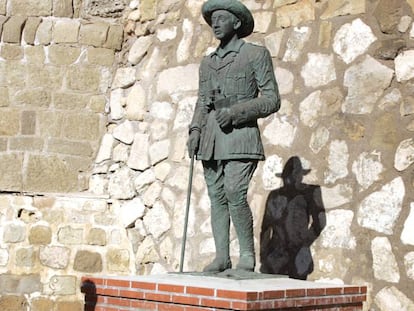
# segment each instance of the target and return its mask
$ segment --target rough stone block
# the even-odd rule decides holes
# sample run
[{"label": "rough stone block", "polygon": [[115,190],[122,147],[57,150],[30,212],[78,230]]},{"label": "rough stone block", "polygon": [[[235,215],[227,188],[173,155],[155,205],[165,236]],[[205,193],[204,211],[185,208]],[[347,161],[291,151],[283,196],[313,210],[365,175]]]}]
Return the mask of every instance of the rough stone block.
[{"label": "rough stone block", "polygon": [[77,190],[77,173],[69,169],[67,164],[61,159],[56,156],[31,155],[28,160],[27,167],[25,173],[25,179],[24,190],[29,191],[58,192],[72,192]]},{"label": "rough stone block", "polygon": [[50,278],[49,284],[46,285],[45,288],[44,292],[47,294],[58,295],[72,295],[76,294],[77,284],[76,276],[62,276],[56,275]]},{"label": "rough stone block", "polygon": [[1,51],[0,56],[6,60],[21,60],[23,57],[23,49],[22,47],[18,45],[4,44],[5,45],[1,46]]},{"label": "rough stone block", "polygon": [[0,155],[0,189],[5,190],[22,190],[22,185],[23,155],[19,154],[6,154],[4,155]]},{"label": "rough stone block", "polygon": [[375,16],[378,21],[381,31],[388,34],[397,33],[397,27],[400,20],[402,16],[402,5],[401,1],[397,0],[380,0],[375,10],[373,15]]},{"label": "rough stone block", "polygon": [[103,213],[94,216],[94,222],[98,225],[106,226],[110,226],[114,225],[117,221],[118,220],[110,215],[105,214],[107,213]]},{"label": "rough stone block", "polygon": [[19,136],[17,137],[13,137],[9,138],[9,150],[14,151],[42,151],[44,143],[43,138],[35,137],[29,137]]},{"label": "rough stone block", "polygon": [[148,52],[149,48],[150,48],[154,41],[153,36],[141,36],[134,42],[129,51],[128,60],[132,65],[137,65]]},{"label": "rough stone block", "polygon": [[297,2],[297,3],[279,8],[276,12],[276,26],[279,27],[285,28],[298,25],[305,22],[310,21],[315,19],[315,10],[313,1],[309,0],[301,0]]},{"label": "rough stone block", "polygon": [[[7,9],[6,11],[7,0],[0,0],[0,15],[6,15]],[[1,34],[1,29],[0,32]]]},{"label": "rough stone block", "polygon": [[92,245],[96,245],[105,246],[107,242],[106,239],[106,232],[104,229],[98,228],[91,228],[87,236],[86,240],[88,244]]},{"label": "rough stone block", "polygon": [[112,88],[115,89],[121,88],[125,89],[131,86],[135,83],[136,79],[136,68],[130,67],[126,67],[124,68],[118,68],[115,73],[112,83]]},{"label": "rough stone block", "polygon": [[155,19],[156,15],[156,11],[157,5],[156,0],[144,0],[140,2],[141,17],[141,21],[147,21]]},{"label": "rough stone block", "polygon": [[51,20],[47,19],[42,19],[42,21],[37,30],[36,35],[36,40],[39,45],[47,45],[51,43],[52,37],[52,31],[53,23]]},{"label": "rough stone block", "polygon": [[39,88],[28,89],[24,89],[16,93],[14,97],[14,102],[20,105],[26,105],[30,107],[36,106],[37,107],[44,107],[44,108],[49,106],[51,102],[51,95],[48,89],[39,87]]},{"label": "rough stone block", "polygon": [[59,225],[63,223],[65,219],[65,213],[63,210],[59,210],[53,209],[54,210],[49,210],[43,211],[43,219],[52,225]]},{"label": "rough stone block", "polygon": [[[7,21],[8,17],[6,16],[0,15],[0,35],[2,32],[3,26],[6,21]],[[3,0],[0,0],[0,4],[1,2]]]},{"label": "rough stone block", "polygon": [[71,0],[53,0],[53,16],[60,17],[73,17],[73,12],[74,10],[73,5],[73,1]]},{"label": "rough stone block", "polygon": [[33,45],[35,43],[36,33],[39,26],[41,22],[41,18],[37,17],[28,17],[27,21],[26,21],[23,33],[23,38],[26,43],[29,44]]},{"label": "rough stone block", "polygon": [[164,93],[172,94],[176,92],[185,92],[198,89],[198,79],[193,78],[198,76],[199,64],[189,64],[184,66],[173,67],[160,72],[157,82],[157,91],[159,94]]},{"label": "rough stone block", "polygon": [[8,87],[0,87],[0,107],[5,107],[9,106],[9,94]]},{"label": "rough stone block", "polygon": [[38,126],[40,133],[41,136],[46,137],[44,136],[53,137],[60,137],[62,132],[62,127],[65,114],[63,113],[56,112],[50,111],[40,111],[36,114],[38,114]]},{"label": "rough stone block", "polygon": [[408,3],[411,8],[412,11],[414,11],[414,0],[407,0]]},{"label": "rough stone block", "polygon": [[0,151],[6,151],[7,149],[7,138],[2,138],[4,137],[0,138]]},{"label": "rough stone block", "polygon": [[50,227],[42,225],[38,225],[32,227],[29,232],[29,240],[30,244],[48,244],[51,242],[52,238],[52,231]]},{"label": "rough stone block", "polygon": [[33,247],[30,247],[26,248],[21,248],[16,251],[16,266],[19,267],[33,267],[35,264],[37,256],[37,253]]},{"label": "rough stone block", "polygon": [[[42,290],[42,285],[40,280],[40,276],[35,274],[18,275],[8,274],[0,274],[0,288],[2,289],[2,293],[11,293],[20,294],[38,292]],[[23,310],[18,308],[13,310]],[[7,309],[0,309],[3,310],[7,310]],[[13,309],[8,309],[9,310]]]},{"label": "rough stone block", "polygon": [[99,69],[95,67],[87,66],[74,66],[70,67],[67,73],[67,80],[68,88],[75,91],[90,92],[98,92],[100,84],[101,78],[101,73]]},{"label": "rough stone block", "polygon": [[[381,46],[376,50],[375,55],[376,58],[387,60],[394,60],[398,54],[402,49],[406,47],[406,43],[405,40],[398,38],[400,39],[392,39],[381,41]],[[397,74],[397,78],[398,80],[398,76]]]},{"label": "rough stone block", "polygon": [[6,83],[10,86],[12,86],[16,89],[24,88],[25,86],[26,71],[26,67],[21,61],[15,60],[10,60],[5,63],[6,72],[5,79]]},{"label": "rough stone block", "polygon": [[106,257],[108,268],[108,270],[115,272],[125,272],[129,271],[129,264],[130,258],[129,251],[125,249],[109,249],[107,253]]},{"label": "rough stone block", "polygon": [[76,62],[80,55],[81,51],[81,49],[77,47],[74,47],[66,45],[51,45],[49,48],[49,60],[50,60],[52,64],[59,65],[69,65]]},{"label": "rough stone block", "polygon": [[104,44],[106,40],[109,27],[109,25],[105,23],[90,23],[92,24],[87,24],[81,25],[79,37],[79,41],[81,44],[94,46],[97,47],[103,47]]},{"label": "rough stone block", "polygon": [[23,26],[26,20],[26,18],[22,16],[11,16],[3,25],[3,41],[9,43],[20,43],[20,42],[22,35]]},{"label": "rough stone block", "polygon": [[96,113],[102,113],[105,111],[105,107],[107,102],[107,100],[104,96],[100,95],[95,95],[97,96],[92,96],[90,99],[89,104],[88,106],[90,110]]},{"label": "rough stone block", "polygon": [[37,196],[33,197],[33,207],[37,208],[38,209],[49,209],[53,207],[56,201],[56,198],[52,196]]},{"label": "rough stone block", "polygon": [[41,246],[40,249],[39,258],[42,265],[52,268],[57,269],[63,269],[67,267],[69,263],[70,249],[65,247],[57,246],[44,246],[46,247]]},{"label": "rough stone block", "polygon": [[23,27],[26,20],[26,17],[22,16],[12,16],[4,23],[3,28],[3,32],[2,37],[4,42],[11,43],[20,43],[21,40]]},{"label": "rough stone block", "polygon": [[55,22],[53,30],[53,39],[55,43],[74,43],[78,42],[79,31],[80,27],[80,22],[76,20],[60,19]]},{"label": "rough stone block", "polygon": [[24,241],[26,237],[26,227],[20,222],[18,223],[10,223],[3,225],[4,230],[3,234],[3,238],[4,242],[9,243],[16,243]]},{"label": "rough stone block", "polygon": [[50,65],[39,66],[41,65],[28,65],[27,68],[27,87],[41,88],[45,89],[47,86],[47,90],[50,91],[56,89],[61,89],[63,82],[63,78],[64,72],[60,66]]},{"label": "rough stone block", "polygon": [[328,48],[331,42],[332,23],[328,21],[322,21],[320,25],[319,35],[318,42],[319,46],[323,48]]},{"label": "rough stone block", "polygon": [[65,110],[77,111],[86,108],[90,100],[90,97],[86,95],[82,94],[71,93],[65,92],[56,92],[58,93],[54,93],[53,98],[54,107]]},{"label": "rough stone block", "polygon": [[74,228],[70,226],[66,226],[61,228],[60,228],[58,232],[58,242],[64,244],[72,244],[70,245],[82,244],[83,236],[83,229],[81,228]]},{"label": "rough stone block", "polygon": [[91,157],[93,153],[93,149],[91,147],[90,143],[86,142],[70,141],[59,139],[51,138],[48,142],[48,151],[55,153],[65,154],[69,155],[80,156]]},{"label": "rough stone block", "polygon": [[35,16],[50,16],[52,12],[52,0],[24,0],[26,1],[18,0],[9,0],[10,12],[11,15]]},{"label": "rough stone block", "polygon": [[108,202],[104,199],[92,199],[90,200],[86,200],[83,205],[82,208],[84,211],[95,212],[103,212],[107,211],[108,207]]},{"label": "rough stone block", "polygon": [[35,134],[36,128],[36,112],[34,111],[22,111],[21,118],[21,134],[26,135],[31,135]]},{"label": "rough stone block", "polygon": [[100,124],[100,119],[98,115],[94,114],[71,114],[67,115],[64,121],[63,130],[63,137],[74,140],[89,140],[93,141],[97,140],[101,137]]},{"label": "rough stone block", "polygon": [[[63,243],[63,241],[68,240],[64,243],[70,243],[75,242],[76,239],[81,241],[79,243],[83,243],[83,231],[81,235],[78,228],[73,228],[69,226],[68,226],[64,228],[62,228],[59,232],[60,239]],[[72,205],[72,209],[66,213],[67,218],[71,220],[72,223],[79,224],[89,224],[91,221],[92,216],[90,212],[82,211],[78,209],[74,209]]]},{"label": "rough stone block", "polygon": [[109,28],[106,40],[104,47],[107,48],[115,50],[121,50],[123,39],[123,27],[120,25],[111,25]]},{"label": "rough stone block", "polygon": [[45,61],[45,54],[44,47],[39,45],[40,46],[26,46],[24,51],[25,55],[25,58],[28,64],[37,64],[35,65],[43,64]]},{"label": "rough stone block", "polygon": [[91,47],[87,49],[88,56],[88,60],[89,64],[94,65],[98,65],[105,66],[109,67],[113,65],[115,58],[115,53],[113,50],[104,48],[97,48]]},{"label": "rough stone block", "polygon": [[328,6],[321,16],[322,19],[327,19],[338,16],[351,15],[361,14],[366,12],[366,6],[365,1],[353,0],[332,0],[328,2]]},{"label": "rough stone block", "polygon": [[126,5],[125,1],[121,0],[85,0],[84,3],[84,9],[86,14],[94,16],[105,17],[121,17]]},{"label": "rough stone block", "polygon": [[94,273],[101,272],[103,267],[101,255],[99,253],[87,251],[85,250],[79,250],[76,254],[74,262],[74,267],[73,267],[75,271],[91,273]]},{"label": "rough stone block", "polygon": [[57,301],[56,304],[56,310],[63,311],[83,311],[84,309],[83,305],[81,302],[77,301]]},{"label": "rough stone block", "polygon": [[0,310],[7,311],[24,310],[28,304],[25,297],[23,296],[17,295],[19,296],[11,295],[3,295],[1,296],[0,297]]},{"label": "rough stone block", "polygon": [[54,303],[51,299],[44,297],[40,297],[32,299],[31,304],[31,310],[34,311],[38,311],[53,310],[53,307]]}]

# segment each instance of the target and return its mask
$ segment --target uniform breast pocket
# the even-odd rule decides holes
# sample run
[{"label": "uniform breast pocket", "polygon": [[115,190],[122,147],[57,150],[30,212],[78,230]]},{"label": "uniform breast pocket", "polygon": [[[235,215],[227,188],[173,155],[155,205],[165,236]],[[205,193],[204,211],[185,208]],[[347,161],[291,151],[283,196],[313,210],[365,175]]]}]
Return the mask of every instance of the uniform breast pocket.
[{"label": "uniform breast pocket", "polygon": [[237,73],[229,74],[226,78],[226,84],[227,96],[236,95],[242,95],[246,94],[247,87],[246,82],[246,75],[244,72],[241,72]]}]

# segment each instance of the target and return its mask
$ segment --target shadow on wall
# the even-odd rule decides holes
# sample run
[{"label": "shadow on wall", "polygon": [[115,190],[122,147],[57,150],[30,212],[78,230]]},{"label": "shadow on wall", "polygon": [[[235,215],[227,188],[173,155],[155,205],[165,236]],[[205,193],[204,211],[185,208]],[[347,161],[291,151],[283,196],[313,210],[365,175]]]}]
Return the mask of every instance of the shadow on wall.
[{"label": "shadow on wall", "polygon": [[82,283],[81,288],[81,292],[85,294],[85,298],[84,311],[94,311],[97,303],[96,284],[90,280],[87,280]]},{"label": "shadow on wall", "polygon": [[313,261],[310,249],[312,244],[320,234],[326,224],[326,216],[321,194],[321,188],[317,185],[310,185],[302,183],[303,176],[311,171],[303,168],[299,157],[295,156],[289,159],[285,165],[282,174],[276,176],[283,178],[283,187],[270,192],[266,203],[266,207],[262,224],[260,239],[260,253],[261,267],[260,271],[263,273],[287,275],[292,278],[306,280],[307,276],[313,271]]}]

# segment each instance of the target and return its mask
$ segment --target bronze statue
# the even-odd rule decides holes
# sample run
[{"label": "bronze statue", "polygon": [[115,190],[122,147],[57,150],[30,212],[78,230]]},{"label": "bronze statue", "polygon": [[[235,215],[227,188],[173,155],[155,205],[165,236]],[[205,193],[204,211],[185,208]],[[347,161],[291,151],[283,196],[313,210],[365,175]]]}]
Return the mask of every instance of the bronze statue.
[{"label": "bronze statue", "polygon": [[270,54],[266,48],[246,42],[242,39],[253,32],[254,22],[251,12],[238,0],[209,0],[202,6],[202,14],[206,22],[210,25],[215,36],[221,42],[216,50],[202,60],[199,73],[199,94],[189,132],[188,147],[190,156],[196,155],[197,159],[202,161],[205,179],[211,203],[211,221],[216,250],[216,258],[204,268],[204,272],[220,272],[232,267],[229,252],[229,231],[231,219],[235,228],[240,246],[240,257],[236,269],[253,271],[255,267],[255,258],[252,213],[247,201],[248,186],[259,160],[264,160],[264,152],[256,119],[265,117],[277,111],[280,106],[280,99]]}]

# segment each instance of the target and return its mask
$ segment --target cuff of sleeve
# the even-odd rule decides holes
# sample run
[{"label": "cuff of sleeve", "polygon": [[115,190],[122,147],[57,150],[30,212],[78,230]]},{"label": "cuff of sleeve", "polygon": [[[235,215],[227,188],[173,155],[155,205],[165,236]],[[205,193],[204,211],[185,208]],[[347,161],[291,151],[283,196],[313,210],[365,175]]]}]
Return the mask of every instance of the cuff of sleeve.
[{"label": "cuff of sleeve", "polygon": [[191,126],[189,129],[189,133],[194,132],[192,131],[197,131],[201,133],[201,128],[197,126]]},{"label": "cuff of sleeve", "polygon": [[247,115],[245,110],[239,108],[239,109],[234,106],[230,108],[230,113],[232,118],[232,122],[233,126],[236,126],[244,123],[248,121],[248,115]]}]

